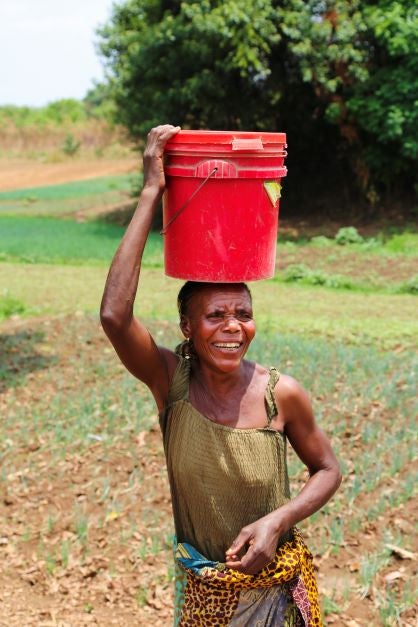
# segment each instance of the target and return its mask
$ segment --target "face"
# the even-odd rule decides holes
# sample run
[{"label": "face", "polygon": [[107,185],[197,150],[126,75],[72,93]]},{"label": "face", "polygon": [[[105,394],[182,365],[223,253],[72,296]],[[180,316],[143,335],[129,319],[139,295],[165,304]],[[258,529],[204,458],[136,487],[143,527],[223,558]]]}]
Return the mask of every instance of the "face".
[{"label": "face", "polygon": [[196,352],[201,362],[214,369],[226,372],[232,371],[239,365],[255,335],[255,327],[250,296],[244,288],[232,285],[219,288],[209,287],[198,292],[190,299],[187,315],[182,321],[181,326],[183,333],[192,340]]}]

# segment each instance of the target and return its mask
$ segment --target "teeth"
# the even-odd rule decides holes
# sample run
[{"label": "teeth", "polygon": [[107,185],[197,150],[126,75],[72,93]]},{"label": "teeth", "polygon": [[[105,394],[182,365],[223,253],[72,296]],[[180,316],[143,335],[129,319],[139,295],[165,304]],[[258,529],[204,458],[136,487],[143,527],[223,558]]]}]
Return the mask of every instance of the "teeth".
[{"label": "teeth", "polygon": [[221,348],[238,348],[240,347],[240,343],[215,343],[215,346]]}]

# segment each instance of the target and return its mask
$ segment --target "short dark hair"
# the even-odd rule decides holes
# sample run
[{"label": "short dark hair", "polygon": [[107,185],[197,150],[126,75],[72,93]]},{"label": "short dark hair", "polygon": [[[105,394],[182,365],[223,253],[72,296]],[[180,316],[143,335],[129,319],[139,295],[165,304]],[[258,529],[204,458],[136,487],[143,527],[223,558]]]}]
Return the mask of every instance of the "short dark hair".
[{"label": "short dark hair", "polygon": [[200,291],[210,288],[216,288],[218,289],[222,287],[232,286],[246,290],[246,291],[252,303],[252,296],[249,288],[244,282],[234,283],[215,283],[207,282],[187,281],[178,292],[177,303],[180,320],[187,315],[188,308],[191,298]]}]

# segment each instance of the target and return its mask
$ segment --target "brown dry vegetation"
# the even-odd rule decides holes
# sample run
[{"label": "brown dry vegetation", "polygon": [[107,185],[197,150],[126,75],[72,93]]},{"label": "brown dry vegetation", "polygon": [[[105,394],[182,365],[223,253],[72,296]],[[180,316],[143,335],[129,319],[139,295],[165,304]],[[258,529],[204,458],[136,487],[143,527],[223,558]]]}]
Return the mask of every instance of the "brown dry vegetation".
[{"label": "brown dry vegetation", "polygon": [[11,123],[0,127],[0,144],[2,152],[9,152],[16,155],[20,155],[30,152],[34,153],[38,152],[53,153],[62,145],[66,137],[71,134],[75,140],[81,143],[83,150],[102,150],[113,144],[120,142],[126,143],[126,133],[119,127],[112,126],[100,119],[91,119],[80,123],[71,123],[67,121],[63,124],[38,124],[17,126]]}]

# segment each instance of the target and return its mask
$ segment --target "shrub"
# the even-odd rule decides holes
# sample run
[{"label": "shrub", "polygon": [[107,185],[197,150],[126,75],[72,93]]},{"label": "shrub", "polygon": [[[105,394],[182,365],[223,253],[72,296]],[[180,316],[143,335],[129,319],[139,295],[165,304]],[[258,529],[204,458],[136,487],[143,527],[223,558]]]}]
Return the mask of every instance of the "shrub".
[{"label": "shrub", "polygon": [[6,290],[0,297],[0,320],[5,319],[17,314],[21,314],[25,312],[26,306],[20,301],[10,296]]},{"label": "shrub", "polygon": [[285,268],[284,279],[287,282],[295,282],[306,278],[310,272],[309,268],[303,264],[291,264]]},{"label": "shrub", "polygon": [[318,285],[336,289],[352,289],[355,287],[355,283],[348,277],[341,275],[330,275],[318,270],[312,270],[303,264],[291,264],[286,268],[284,276],[285,282],[299,282],[308,285],[318,286]]},{"label": "shrub", "polygon": [[75,155],[76,153],[79,149],[81,145],[81,143],[75,139],[75,138],[72,134],[68,134],[65,138],[65,139],[62,145],[62,149],[63,151],[66,155],[71,156]]},{"label": "shrub", "polygon": [[398,254],[412,255],[416,256],[418,252],[418,234],[415,232],[410,232],[406,231],[406,232],[394,234],[385,242],[384,247],[385,250],[391,253]]},{"label": "shrub", "polygon": [[418,274],[417,274],[407,281],[403,283],[399,286],[398,291],[401,293],[418,294]]},{"label": "shrub", "polygon": [[336,243],[340,245],[355,244],[362,243],[364,240],[362,236],[360,235],[355,227],[350,226],[348,227],[344,227],[340,228],[335,237]]},{"label": "shrub", "polygon": [[333,244],[333,240],[332,239],[322,235],[318,236],[316,236],[311,238],[311,244],[312,244],[318,247],[325,247],[329,246]]}]

